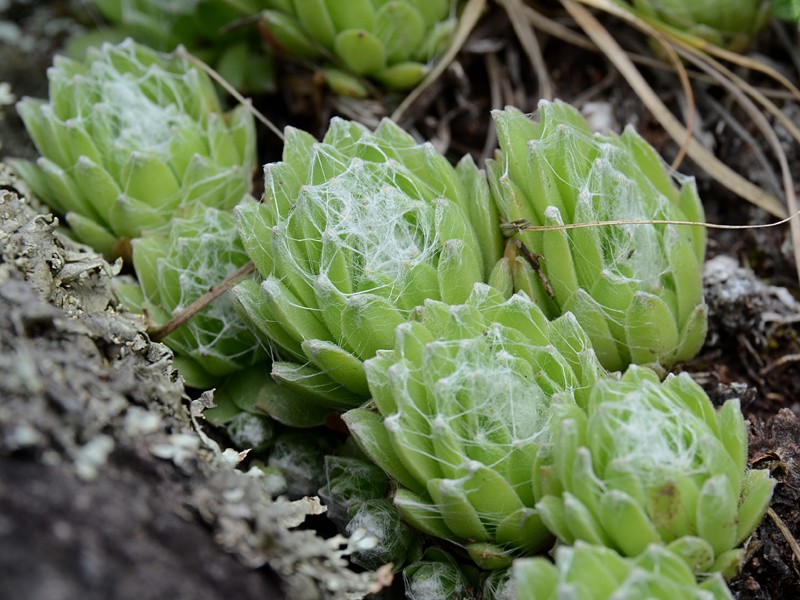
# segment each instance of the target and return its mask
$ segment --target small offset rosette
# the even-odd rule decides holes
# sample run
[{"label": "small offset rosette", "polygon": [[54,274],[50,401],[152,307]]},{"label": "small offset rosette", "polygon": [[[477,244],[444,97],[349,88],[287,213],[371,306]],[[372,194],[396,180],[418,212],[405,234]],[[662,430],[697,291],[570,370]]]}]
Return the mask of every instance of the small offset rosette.
[{"label": "small offset rosette", "polygon": [[586,336],[571,314],[550,322],[530,299],[520,293],[507,300],[494,288],[477,284],[465,305],[450,305],[430,300],[415,312],[415,320],[398,326],[395,349],[383,351],[365,363],[372,399],[371,405],[345,413],[344,419],[356,443],[399,484],[393,500],[405,520],[426,534],[463,544],[477,564],[489,570],[507,566],[515,555],[545,550],[553,541],[534,507],[538,499],[531,477],[540,447],[550,443],[551,404],[556,397],[576,408],[587,400],[590,388],[603,373]]},{"label": "small offset rosette", "polygon": [[[117,295],[133,310],[146,313],[153,327],[163,326],[202,297],[211,288],[245,265],[248,258],[238,237],[237,225],[233,212],[198,205],[179,210],[169,225],[148,233],[133,241],[133,263],[138,283],[117,283]],[[183,325],[162,340],[175,352],[175,364],[188,385],[200,388],[212,388],[225,376],[267,359],[262,345],[250,331],[234,309],[230,295],[223,294],[193,316]]]},{"label": "small offset rosette", "polygon": [[738,51],[748,48],[756,35],[769,23],[772,2],[768,0],[726,0],[724,6],[708,0],[695,1],[689,0],[631,0],[630,3],[646,18],[659,22],[684,34],[689,33],[718,45]]},{"label": "small offset rosette", "polygon": [[180,45],[211,66],[229,83],[238,90],[249,94],[274,92],[276,88],[272,53],[264,51],[263,43],[255,27],[244,25],[253,21],[265,6],[264,0],[90,0],[109,24],[98,29],[90,29],[71,41],[70,50],[109,41],[119,41],[129,37],[156,50],[173,51]]},{"label": "small offset rosette", "polygon": [[560,600],[566,598],[593,600],[640,600],[645,598],[655,600],[732,600],[732,596],[719,573],[704,577],[699,583],[689,567],[680,556],[660,545],[649,545],[641,554],[633,558],[627,558],[604,546],[594,546],[579,541],[573,546],[560,546],[555,553],[555,564],[544,558],[531,558],[519,559],[513,564],[511,594],[519,600]]}]

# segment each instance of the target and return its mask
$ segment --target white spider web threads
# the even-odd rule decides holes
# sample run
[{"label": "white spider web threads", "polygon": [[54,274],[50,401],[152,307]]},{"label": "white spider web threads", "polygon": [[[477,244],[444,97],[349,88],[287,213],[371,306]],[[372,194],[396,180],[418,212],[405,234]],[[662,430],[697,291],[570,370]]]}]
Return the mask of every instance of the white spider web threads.
[{"label": "white spider web threads", "polygon": [[[279,219],[278,227],[291,233],[280,250],[310,283],[320,275],[329,275],[336,260],[345,259],[350,269],[351,293],[365,292],[376,293],[394,301],[406,290],[409,271],[417,265],[426,262],[434,263],[439,244],[433,208],[422,200],[422,193],[415,193],[416,178],[404,167],[395,161],[375,163],[355,158],[339,173],[321,183],[303,186],[291,211],[284,219]],[[290,245],[308,242],[319,245],[317,256],[313,253],[305,266],[291,249]],[[318,145],[318,153],[325,153],[324,145]]]},{"label": "white spider web threads", "polygon": [[503,329],[496,326],[488,329],[485,335],[475,339],[433,343],[430,351],[446,357],[448,373],[438,377],[433,382],[423,369],[426,386],[435,391],[435,401],[438,415],[450,423],[459,424],[458,429],[469,455],[469,448],[481,447],[492,439],[509,439],[508,443],[521,444],[537,443],[545,437],[549,415],[549,400],[539,387],[526,376],[532,374],[532,368],[527,374],[523,364],[505,348]]},{"label": "white spider web threads", "polygon": [[690,411],[662,390],[660,384],[649,381],[636,383],[636,388],[609,386],[603,390],[604,401],[597,407],[590,419],[589,429],[593,454],[606,457],[606,461],[614,461],[631,469],[646,487],[659,485],[672,476],[684,476],[708,472],[701,449],[702,437],[709,433],[706,424]]},{"label": "white spider web threads", "polygon": [[[504,478],[524,502],[533,502],[530,490],[530,466],[539,446],[550,440],[551,398],[540,386],[541,381],[552,376],[538,371],[527,359],[514,356],[519,344],[512,350],[506,338],[506,330],[500,325],[489,325],[477,338],[431,342],[424,346],[421,364],[412,366],[407,360],[396,362],[388,371],[398,410],[385,418],[385,425],[390,432],[405,430],[407,435],[394,434],[399,443],[407,445],[403,453],[407,456],[418,456],[419,460],[436,463],[445,478],[442,483],[460,491],[470,490],[476,469],[486,468],[494,470]],[[503,516],[491,513],[480,513],[481,519],[491,530]],[[432,516],[438,508],[430,506]],[[532,353],[536,348],[531,346],[527,349]]]},{"label": "white spider web threads", "polygon": [[[91,119],[98,103],[112,111],[108,116],[112,129],[111,133],[121,148],[129,152],[135,150],[145,152],[149,151],[165,154],[169,146],[168,141],[173,127],[181,127],[191,123],[198,115],[188,114],[182,99],[188,92],[184,74],[173,72],[156,63],[146,64],[141,61],[133,44],[127,42],[114,47],[107,47],[97,54],[84,78],[84,85],[94,84],[96,88],[82,97],[92,103],[77,107],[79,115],[85,119]],[[167,60],[175,60],[163,55],[155,55]]]},{"label": "white spider web threads", "polygon": [[403,575],[405,587],[406,600],[438,600],[444,598],[464,598],[469,587],[469,583],[453,559],[448,562],[442,561],[427,561],[416,564],[414,569],[407,569]]},{"label": "white spider web threads", "polygon": [[[234,218],[229,213],[210,208],[201,209],[189,219],[175,222],[170,239],[171,245],[159,261],[158,290],[170,296],[172,315],[179,314],[207,292],[209,288],[244,265],[248,259],[238,239]],[[255,363],[261,355],[259,344],[235,311],[230,294],[223,294],[189,321],[183,328],[170,337],[170,343],[186,355],[213,358],[223,363],[232,363],[244,366]]]}]

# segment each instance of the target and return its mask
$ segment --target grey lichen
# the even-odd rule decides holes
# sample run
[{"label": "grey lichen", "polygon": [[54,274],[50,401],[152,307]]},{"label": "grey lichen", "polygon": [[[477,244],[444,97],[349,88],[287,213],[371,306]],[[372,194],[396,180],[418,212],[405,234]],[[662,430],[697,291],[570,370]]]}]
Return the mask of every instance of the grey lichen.
[{"label": "grey lichen", "polygon": [[345,537],[322,538],[312,529],[297,530],[308,516],[326,511],[316,497],[293,501],[272,497],[262,471],[254,469],[246,473],[236,467],[243,455],[220,447],[202,431],[202,410],[213,402],[209,394],[189,404],[182,384],[174,374],[169,349],[148,339],[143,318],[119,310],[108,283],[118,270],[96,254],[60,235],[57,220],[31,206],[26,189],[8,168],[0,164],[0,457],[28,457],[73,472],[89,484],[114,463],[116,454],[137,456],[165,468],[175,463],[178,494],[163,510],[201,518],[213,529],[216,542],[251,568],[268,565],[281,577],[287,598],[360,598],[391,583],[391,571],[354,573],[346,559],[351,550]]}]

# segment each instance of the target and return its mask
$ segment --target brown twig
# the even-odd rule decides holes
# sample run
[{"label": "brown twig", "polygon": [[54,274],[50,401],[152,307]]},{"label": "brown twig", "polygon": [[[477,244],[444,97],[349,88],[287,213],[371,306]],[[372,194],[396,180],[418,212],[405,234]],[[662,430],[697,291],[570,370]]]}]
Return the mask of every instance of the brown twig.
[{"label": "brown twig", "polygon": [[523,219],[502,223],[500,227],[505,236],[510,236],[525,231],[541,232],[551,230],[564,230],[597,227],[628,225],[673,225],[703,227],[708,229],[739,230],[760,229],[780,226],[800,216],[800,210],[781,220],[768,223],[748,225],[732,225],[676,220],[614,220],[579,223],[570,223],[559,225],[534,225],[528,221]]},{"label": "brown twig", "polygon": [[249,275],[254,272],[255,268],[253,262],[249,262],[239,269],[183,310],[176,315],[168,322],[162,326],[148,332],[152,341],[160,341],[172,333],[184,324],[195,315],[231,288],[234,283],[240,279]]},{"label": "brown twig", "polygon": [[774,370],[791,363],[796,363],[800,362],[800,353],[793,354],[788,354],[781,357],[761,369],[759,373],[762,377],[767,375]]},{"label": "brown twig", "polygon": [[555,294],[548,280],[541,267],[540,261],[543,257],[539,254],[531,251],[519,240],[514,240],[515,244],[518,249],[528,262],[536,273],[546,292],[550,298],[555,298]]},{"label": "brown twig", "polygon": [[787,541],[792,551],[796,561],[800,564],[800,546],[794,536],[784,522],[771,507],[767,509],[767,513],[772,519]]}]

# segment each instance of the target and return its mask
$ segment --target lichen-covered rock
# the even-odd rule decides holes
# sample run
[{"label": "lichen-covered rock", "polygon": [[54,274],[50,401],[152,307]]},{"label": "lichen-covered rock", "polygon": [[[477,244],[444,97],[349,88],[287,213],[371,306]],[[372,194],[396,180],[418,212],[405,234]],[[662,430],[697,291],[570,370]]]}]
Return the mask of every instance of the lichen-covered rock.
[{"label": "lichen-covered rock", "polygon": [[[117,311],[108,281],[113,268],[98,255],[59,236],[55,221],[32,210],[19,189],[23,187],[5,167],[0,165],[0,467],[1,547],[28,548],[33,553],[10,556],[0,549],[0,596],[50,600],[54,585],[85,598],[122,597],[119,580],[134,569],[149,586],[138,597],[164,589],[163,597],[208,598],[278,597],[278,577],[265,580],[230,562],[229,552],[248,568],[270,565],[281,580],[284,593],[291,598],[359,598],[391,582],[391,571],[354,573],[345,558],[353,550],[343,536],[323,540],[313,529],[295,529],[309,516],[326,510],[314,497],[293,502],[273,499],[259,469],[245,473],[237,468],[242,456],[234,450],[223,451],[199,426],[200,413],[213,402],[208,394],[187,408],[182,384],[173,377],[171,353],[166,346],[148,341],[141,318]],[[46,552],[39,552],[28,531],[20,538],[19,523],[46,523],[42,540],[57,532]],[[31,471],[19,488],[8,482],[21,481],[20,467]],[[198,517],[214,530],[214,538],[190,516]],[[85,502],[89,502],[97,518],[88,519]],[[76,570],[74,556],[83,557]],[[58,488],[44,495],[48,485]],[[194,585],[195,577],[208,585]],[[24,578],[13,575],[21,568]]]}]

